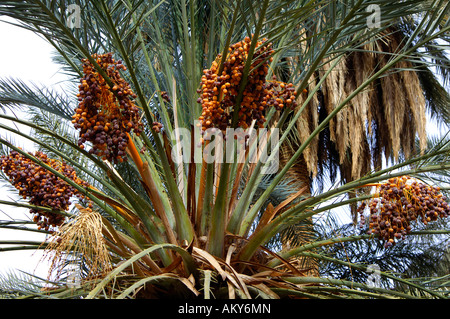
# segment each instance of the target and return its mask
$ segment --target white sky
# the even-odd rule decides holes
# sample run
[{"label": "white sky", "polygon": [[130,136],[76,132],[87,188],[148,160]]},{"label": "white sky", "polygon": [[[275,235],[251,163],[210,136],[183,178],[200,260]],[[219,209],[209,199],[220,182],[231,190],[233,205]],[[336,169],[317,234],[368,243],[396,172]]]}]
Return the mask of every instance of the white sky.
[{"label": "white sky", "polygon": [[[53,50],[50,44],[31,32],[4,22],[2,21],[13,21],[4,17],[0,17],[0,43],[2,43],[2,48],[0,51],[0,78],[4,79],[8,77],[19,79],[25,82],[32,82],[40,86],[48,87],[49,86],[57,87],[60,82],[64,80],[64,76],[58,73],[58,66],[52,63],[51,58]],[[28,251],[0,252],[0,275],[7,273],[12,270],[19,269],[43,277],[47,277],[48,265],[48,261],[40,262],[42,254],[42,250],[37,251],[33,250],[26,250]],[[9,230],[0,227],[0,241],[5,240],[37,240],[42,241],[45,237],[41,234],[33,232]],[[10,219],[5,214],[12,216],[17,219],[30,219],[31,215],[29,214],[27,209],[20,209],[12,206],[0,205],[0,220]],[[4,183],[0,181],[0,199],[7,200],[14,197],[14,193],[9,191],[9,188],[5,187]],[[32,151],[32,145],[25,140],[18,137],[14,137],[14,141],[20,146],[28,151]],[[1,137],[10,136],[3,132],[0,132]]]}]

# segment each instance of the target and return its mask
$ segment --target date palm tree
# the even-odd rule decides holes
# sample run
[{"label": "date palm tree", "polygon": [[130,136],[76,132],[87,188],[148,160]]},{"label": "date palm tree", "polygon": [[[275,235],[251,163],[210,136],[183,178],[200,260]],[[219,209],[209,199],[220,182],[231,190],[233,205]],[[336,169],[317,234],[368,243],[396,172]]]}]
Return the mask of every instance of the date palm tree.
[{"label": "date palm tree", "polygon": [[[426,110],[448,124],[447,94],[429,69],[435,66],[447,77],[448,3],[444,1],[258,1],[76,1],[72,3],[34,0],[1,2],[0,15],[16,19],[17,24],[44,37],[56,50],[55,60],[69,77],[66,94],[29,86],[17,79],[0,80],[0,103],[3,108],[27,107],[28,120],[0,114],[6,124],[0,124],[5,133],[24,136],[36,144],[37,152],[20,149],[5,136],[0,137],[4,149],[1,164],[3,174],[19,192],[24,201],[0,203],[29,208],[34,221],[3,221],[1,227],[48,233],[46,242],[23,242],[7,249],[43,249],[52,262],[51,281],[24,286],[16,276],[0,286],[3,296],[111,298],[282,298],[377,297],[392,298],[445,298],[449,286],[427,284],[443,276],[438,272],[424,282],[380,270],[379,274],[395,287],[369,285],[361,275],[358,282],[348,278],[332,278],[336,272],[320,272],[315,263],[330,264],[367,273],[367,262],[330,253],[337,245],[382,243],[386,255],[401,245],[399,237],[445,234],[448,209],[444,195],[448,174],[449,143],[445,138],[428,147],[425,126]],[[383,225],[404,218],[395,229],[367,222],[368,233],[319,231],[319,217],[341,207],[358,203],[379,209],[369,211],[369,218],[387,218]],[[311,193],[312,180],[324,181],[339,168],[343,182],[325,191]],[[368,8],[381,8],[381,25],[367,24],[372,14]],[[31,127],[32,135],[24,135],[14,124]],[[381,155],[394,159],[386,168],[381,166]],[[74,264],[78,268],[76,285],[72,283]],[[233,129],[242,135],[225,135]],[[414,229],[426,223],[425,231]]]}]

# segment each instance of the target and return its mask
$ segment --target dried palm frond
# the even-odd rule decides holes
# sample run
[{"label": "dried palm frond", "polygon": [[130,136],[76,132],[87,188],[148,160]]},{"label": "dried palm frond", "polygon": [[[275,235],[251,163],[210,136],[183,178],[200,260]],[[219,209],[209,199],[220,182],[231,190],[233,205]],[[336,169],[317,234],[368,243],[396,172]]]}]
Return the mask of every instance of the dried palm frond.
[{"label": "dried palm frond", "polygon": [[[408,60],[403,60],[389,73],[374,81],[352,99],[348,104],[330,123],[326,133],[315,139],[304,152],[304,158],[309,172],[314,178],[328,162],[333,160],[334,153],[343,179],[349,181],[359,178],[373,169],[380,166],[383,152],[386,158],[393,157],[396,161],[401,153],[407,157],[416,151],[414,141],[417,135],[420,141],[420,151],[426,147],[425,114],[426,100],[421,83],[413,64]],[[326,116],[371,76],[389,62],[391,55],[400,52],[402,48],[402,34],[394,28],[385,31],[380,39],[363,44],[360,49],[345,55],[331,71],[323,83],[321,88],[310,101],[300,116],[297,123],[300,145],[317,127],[322,113]],[[316,74],[316,78],[308,84],[311,90],[330,68],[334,61],[327,61]],[[306,96],[300,95],[297,102],[300,106],[306,100]],[[321,154],[322,151],[329,155]]]}]

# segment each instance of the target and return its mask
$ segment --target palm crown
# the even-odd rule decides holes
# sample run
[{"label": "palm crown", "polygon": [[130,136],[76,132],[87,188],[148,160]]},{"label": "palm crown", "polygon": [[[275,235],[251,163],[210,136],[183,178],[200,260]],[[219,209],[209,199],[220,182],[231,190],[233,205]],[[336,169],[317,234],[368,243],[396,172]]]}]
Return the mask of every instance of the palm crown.
[{"label": "palm crown", "polygon": [[[49,233],[48,240],[40,245],[53,260],[54,288],[31,292],[36,297],[50,296],[98,298],[161,297],[172,293],[180,297],[221,298],[256,298],[354,296],[373,297],[445,297],[449,286],[433,284],[444,278],[438,269],[433,281],[418,282],[381,270],[382,284],[374,286],[367,283],[368,263],[381,253],[402,260],[396,253],[417,234],[446,235],[445,220],[450,212],[445,196],[449,151],[447,139],[426,141],[426,110],[448,124],[448,95],[430,68],[435,66],[446,79],[449,65],[443,43],[448,44],[448,3],[444,1],[406,1],[399,3],[384,1],[133,1],[79,1],[69,8],[65,2],[37,1],[1,2],[0,14],[15,18],[19,25],[45,37],[56,48],[55,60],[72,79],[68,85],[72,92],[64,96],[37,88],[31,89],[17,79],[0,81],[0,102],[4,109],[27,105],[33,118],[26,120],[3,114],[1,118],[31,127],[34,135],[26,136],[40,148],[35,154],[19,148],[2,136],[0,142],[5,146],[1,164],[3,172],[27,202],[3,203],[29,207],[39,231]],[[345,230],[340,236],[314,218],[351,205],[355,222],[361,215],[363,232]],[[68,265],[79,263],[82,281],[76,288],[67,285]],[[336,179],[336,171],[341,176],[337,186],[313,194],[313,183]],[[446,257],[431,244],[427,255],[439,260]],[[348,261],[339,252],[338,245],[355,254]],[[1,124],[2,130],[21,135],[14,125]],[[359,276],[355,282],[343,273],[349,267]],[[29,294],[14,288],[5,289],[5,295]],[[356,260],[362,250],[367,250],[366,260]],[[57,119],[62,124],[54,129],[48,125]],[[382,155],[392,164],[382,168]]]}]

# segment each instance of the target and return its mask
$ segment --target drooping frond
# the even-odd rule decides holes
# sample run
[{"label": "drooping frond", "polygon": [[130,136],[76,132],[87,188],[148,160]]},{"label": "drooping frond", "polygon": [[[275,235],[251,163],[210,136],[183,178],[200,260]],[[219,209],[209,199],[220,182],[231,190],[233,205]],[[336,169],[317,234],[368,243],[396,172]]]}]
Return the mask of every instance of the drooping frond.
[{"label": "drooping frond", "polygon": [[[351,100],[330,124],[321,135],[312,142],[310,147],[305,153],[306,162],[310,172],[314,177],[327,165],[338,165],[342,179],[348,181],[356,179],[381,166],[383,155],[397,159],[401,151],[407,157],[416,152],[415,145],[416,135],[421,142],[419,147],[422,152],[426,145],[426,100],[417,71],[412,63],[406,60],[399,63],[390,71],[371,83]],[[311,99],[306,110],[302,113],[298,121],[298,131],[300,143],[316,128],[321,118],[325,117],[370,77],[384,67],[393,54],[402,52],[402,33],[395,29],[389,29],[377,41],[364,44],[358,49],[344,56],[332,70],[325,80],[320,91]],[[324,64],[308,88],[312,89],[329,69],[333,61]],[[300,95],[301,102],[306,99],[306,95]]]},{"label": "drooping frond", "polygon": [[[32,241],[0,241],[0,251],[41,248],[56,254],[53,265],[58,277],[41,293],[29,293],[33,297],[135,298],[177,297],[182,298],[341,298],[358,297],[381,298],[445,297],[445,292],[416,278],[415,264],[405,261],[398,270],[410,270],[410,279],[384,269],[379,273],[389,285],[374,287],[366,282],[371,256],[358,260],[361,250],[378,241],[369,234],[320,227],[320,215],[381,196],[374,188],[399,178],[428,174],[427,189],[435,172],[434,184],[447,181],[449,149],[446,140],[426,149],[425,111],[430,110],[445,118],[444,85],[427,95],[426,73],[420,71],[436,65],[444,78],[448,75],[445,55],[439,46],[450,29],[446,12],[450,5],[445,0],[392,2],[387,0],[335,1],[207,1],[163,1],[123,0],[77,1],[69,7],[65,1],[26,0],[0,2],[0,15],[16,19],[12,22],[45,38],[56,50],[55,57],[75,91],[56,93],[13,80],[0,80],[1,107],[31,106],[29,119],[0,114],[2,131],[25,138],[39,147],[39,154],[22,150],[2,133],[0,140],[6,151],[2,168],[28,202],[3,201],[6,205],[28,208],[45,216],[64,215],[67,223],[54,223],[61,232],[43,243]],[[392,203],[381,202],[380,214],[397,227],[392,234],[402,234],[402,219],[420,214],[431,220],[435,210],[448,208],[428,201],[444,197],[444,190],[420,197],[421,203],[411,207],[405,195]],[[380,26],[369,27],[372,7],[383,9]],[[333,180],[329,189],[315,190],[312,177]],[[0,222],[2,228],[29,230],[31,224]],[[431,223],[444,235],[448,233],[443,214]],[[76,210],[68,206],[71,195],[80,195]],[[81,281],[69,285],[73,265]],[[395,159],[381,169],[382,156]],[[405,240],[425,230],[410,229]],[[423,262],[424,254],[403,255]],[[429,260],[439,261],[443,255],[428,253]],[[31,135],[18,129],[17,123],[33,130]],[[244,134],[225,135],[233,129]],[[338,174],[345,183],[334,183]]]}]

